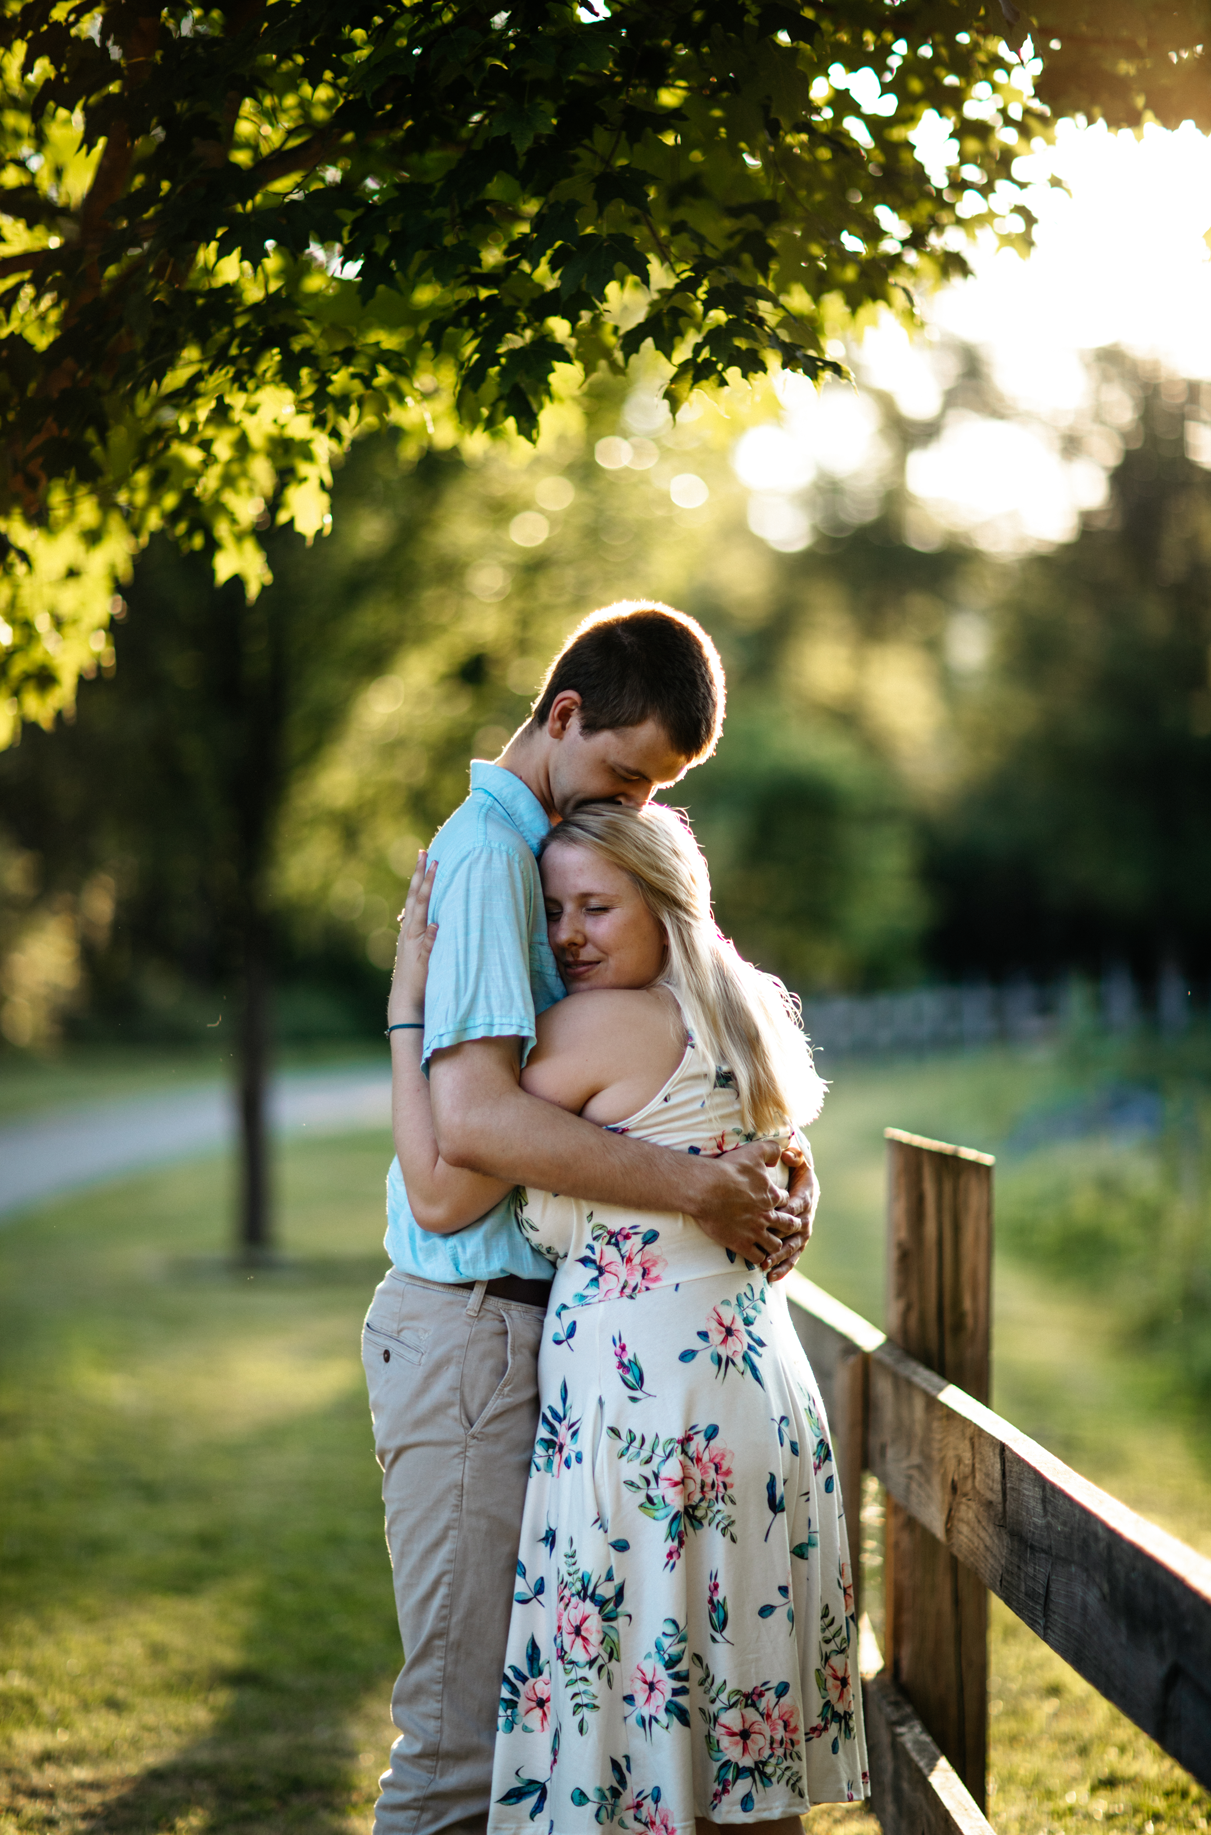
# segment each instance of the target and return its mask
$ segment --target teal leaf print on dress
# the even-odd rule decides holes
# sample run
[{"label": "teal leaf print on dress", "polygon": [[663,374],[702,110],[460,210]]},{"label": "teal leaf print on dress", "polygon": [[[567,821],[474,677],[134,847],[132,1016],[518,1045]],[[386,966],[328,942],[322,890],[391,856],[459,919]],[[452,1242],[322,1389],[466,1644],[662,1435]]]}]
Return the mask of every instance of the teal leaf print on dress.
[{"label": "teal leaf print on dress", "polygon": [[732,1370],[751,1375],[761,1389],[765,1387],[758,1365],[766,1343],[752,1329],[764,1308],[767,1296],[751,1283],[731,1300],[720,1300],[710,1311],[705,1328],[696,1333],[702,1345],[681,1351],[679,1361],[688,1364],[700,1355],[707,1354],[720,1380],[725,1380]]},{"label": "teal leaf print on dress", "polygon": [[791,1435],[789,1418],[783,1414],[776,1418],[772,1417],[778,1435],[779,1447],[788,1446],[792,1457],[797,1459],[800,1450],[798,1441]]},{"label": "teal leaf print on dress", "polygon": [[622,1610],[625,1582],[616,1581],[612,1564],[601,1578],[582,1568],[573,1542],[569,1539],[557,1584],[557,1599],[554,1644],[572,1714],[581,1735],[586,1735],[589,1715],[599,1710],[598,1687],[603,1681],[607,1688],[614,1688],[613,1665],[619,1661],[619,1624],[631,1616]]},{"label": "teal leaf print on dress", "polygon": [[641,1477],[625,1480],[626,1488],[638,1495],[640,1513],[665,1527],[665,1570],[675,1569],[685,1545],[688,1532],[713,1527],[734,1543],[734,1519],[726,1507],[734,1504],[734,1455],[718,1441],[718,1426],[712,1423],[700,1429],[694,1424],[680,1437],[638,1436],[629,1428],[624,1436],[614,1424],[607,1425],[607,1436],[615,1441],[618,1459],[640,1467]]},{"label": "teal leaf print on dress", "polygon": [[512,1201],[514,1222],[531,1247],[558,1267],[566,1257],[555,1245],[542,1241],[538,1224],[528,1213],[529,1194],[525,1188],[519,1187],[514,1190]]},{"label": "teal leaf print on dress", "polygon": [[708,1616],[710,1631],[710,1640],[712,1644],[731,1644],[732,1640],[725,1635],[729,1614],[727,1598],[722,1594],[718,1571],[711,1571],[708,1580]]},{"label": "teal leaf print on dress", "polygon": [[585,1214],[590,1230],[590,1241],[576,1263],[589,1271],[584,1290],[573,1295],[575,1305],[632,1298],[661,1284],[667,1267],[666,1259],[653,1246],[659,1239],[659,1230],[639,1224],[619,1226],[613,1229],[593,1221],[592,1211]]},{"label": "teal leaf print on dress", "polygon": [[688,1631],[675,1618],[667,1617],[653,1647],[636,1666],[623,1699],[626,1709],[625,1719],[632,1719],[649,1741],[654,1730],[667,1731],[674,1723],[689,1729],[691,1721],[683,1699],[688,1696],[689,1671],[685,1666]]},{"label": "teal leaf print on dress", "polygon": [[746,1690],[728,1686],[726,1679],[718,1679],[696,1652],[692,1660],[699,1672],[698,1683],[706,1697],[706,1704],[698,1709],[705,1726],[708,1755],[715,1769],[710,1808],[716,1810],[739,1789],[739,1808],[746,1816],[756,1808],[756,1792],[778,1786],[801,1798],[805,1797],[799,1753],[800,1732],[798,1712],[790,1698],[789,1681],[764,1682]]},{"label": "teal leaf print on dress", "polygon": [[537,1576],[532,1584],[528,1581],[526,1565],[518,1559],[516,1569],[517,1577],[529,1591],[515,1591],[514,1600],[516,1604],[544,1603],[542,1597],[545,1591],[545,1578],[541,1575]]},{"label": "teal leaf print on dress", "polygon": [[592,1798],[580,1787],[572,1788],[571,1801],[577,1807],[587,1807],[591,1802],[595,1803],[594,1816],[599,1825],[611,1824],[618,1820],[624,1797],[629,1789],[630,1759],[625,1753],[621,1761],[611,1755],[609,1759],[612,1782],[607,1785],[598,1785],[594,1787]]},{"label": "teal leaf print on dress", "polygon": [[[838,1618],[826,1600],[821,1607],[820,1636],[820,1661],[814,1675],[820,1700],[818,1721],[804,1733],[807,1741],[831,1736],[831,1750],[838,1753],[841,1739],[852,1740],[854,1736],[854,1702],[850,1658],[852,1640],[847,1617]],[[852,1598],[852,1588],[846,1602]]]},{"label": "teal leaf print on dress", "polygon": [[620,1333],[613,1335],[612,1340],[616,1368],[630,1401],[638,1402],[644,1399],[653,1399],[648,1391],[643,1388],[644,1374],[639,1359],[629,1353]]},{"label": "teal leaf print on dress", "polygon": [[560,1469],[570,1470],[574,1463],[582,1463],[583,1456],[577,1445],[581,1422],[580,1418],[570,1419],[567,1380],[561,1382],[559,1403],[550,1403],[543,1411],[531,1465],[532,1473],[557,1474]]},{"label": "teal leaf print on dress", "polygon": [[[806,1539],[793,1545],[790,1551],[792,1556],[801,1560],[806,1561],[810,1559],[811,1555],[819,1546],[819,1535],[809,1515]],[[852,1585],[848,1595],[852,1607]]]},{"label": "teal leaf print on dress", "polygon": [[761,1605],[758,1609],[758,1617],[763,1620],[769,1619],[781,1610],[785,1610],[790,1630],[793,1634],[795,1619],[793,1603],[790,1598],[789,1584],[777,1587],[778,1601]]},{"label": "teal leaf print on dress", "polygon": [[[832,1450],[813,1397],[809,1391],[803,1390],[801,1396],[813,1440],[812,1461],[814,1475],[819,1475],[823,1468],[833,1464]],[[831,1494],[834,1489],[834,1475],[831,1470],[825,1477],[824,1491]]]},{"label": "teal leaf print on dress", "polygon": [[771,1472],[768,1476],[766,1491],[767,1507],[771,1516],[771,1520],[766,1529],[763,1541],[768,1541],[769,1534],[779,1516],[785,1513],[785,1493],[779,1487],[777,1476]]},{"label": "teal leaf print on dress", "polygon": [[498,1725],[501,1732],[510,1733],[520,1727],[525,1732],[546,1732],[550,1723],[551,1697],[550,1665],[542,1657],[536,1640],[531,1636],[526,1647],[526,1669],[513,1664],[507,1666],[502,1685]]},{"label": "teal leaf print on dress", "polygon": [[503,1805],[512,1807],[533,1799],[533,1805],[529,1812],[529,1820],[534,1821],[542,1814],[558,1757],[560,1741],[559,1729],[556,1728],[551,1741],[550,1767],[546,1779],[526,1778],[519,1767],[513,1774],[519,1781],[496,1800]]}]

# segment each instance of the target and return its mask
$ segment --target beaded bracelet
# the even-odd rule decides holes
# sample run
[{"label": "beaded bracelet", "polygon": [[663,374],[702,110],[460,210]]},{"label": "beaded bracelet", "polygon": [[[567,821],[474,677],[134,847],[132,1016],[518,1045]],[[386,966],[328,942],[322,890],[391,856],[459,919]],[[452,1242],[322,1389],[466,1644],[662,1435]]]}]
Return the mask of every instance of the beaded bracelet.
[{"label": "beaded bracelet", "polygon": [[396,1030],[405,1029],[424,1029],[424,1022],[397,1022],[387,1027],[383,1036],[388,1036]]}]

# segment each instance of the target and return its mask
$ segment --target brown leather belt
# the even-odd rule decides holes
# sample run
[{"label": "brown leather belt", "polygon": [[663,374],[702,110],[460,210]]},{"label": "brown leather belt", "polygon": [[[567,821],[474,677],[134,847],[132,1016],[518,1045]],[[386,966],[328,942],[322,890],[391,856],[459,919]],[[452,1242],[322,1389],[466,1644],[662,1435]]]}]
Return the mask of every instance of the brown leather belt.
[{"label": "brown leather belt", "polygon": [[[486,1292],[488,1296],[546,1310],[551,1288],[551,1283],[509,1275],[486,1282]],[[473,1282],[452,1283],[463,1290],[472,1291],[477,1284]]]}]

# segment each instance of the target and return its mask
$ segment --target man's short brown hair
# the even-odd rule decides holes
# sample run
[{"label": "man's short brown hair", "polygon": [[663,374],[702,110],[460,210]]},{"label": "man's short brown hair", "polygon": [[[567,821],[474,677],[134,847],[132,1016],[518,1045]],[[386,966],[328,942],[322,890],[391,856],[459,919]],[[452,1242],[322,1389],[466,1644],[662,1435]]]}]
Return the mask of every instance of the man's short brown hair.
[{"label": "man's short brown hair", "polygon": [[663,727],[677,754],[694,763],[713,753],[722,728],[725,700],[725,679],[719,655],[711,639],[694,619],[659,602],[623,601],[595,612],[585,619],[551,665],[533,710],[530,723],[537,729],[545,727],[558,694],[574,689],[581,697],[581,727],[587,732],[633,727],[653,718]]}]

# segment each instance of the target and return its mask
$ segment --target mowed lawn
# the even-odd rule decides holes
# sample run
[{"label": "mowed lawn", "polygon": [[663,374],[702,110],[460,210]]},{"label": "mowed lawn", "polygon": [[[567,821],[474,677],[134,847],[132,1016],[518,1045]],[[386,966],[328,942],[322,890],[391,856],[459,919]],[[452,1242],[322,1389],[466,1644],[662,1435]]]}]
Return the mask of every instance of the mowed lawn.
[{"label": "mowed lawn", "polygon": [[[248,1278],[226,1264],[230,1170],[214,1161],[149,1175],[62,1202],[0,1228],[0,1726],[4,1769],[2,1831],[366,1831],[389,1737],[388,1699],[399,1653],[357,1339],[361,1318],[382,1268],[382,1180],[390,1149],[385,1134],[289,1143],[279,1161],[285,1271]],[[1083,1470],[1203,1549],[1211,1548],[1211,1458],[1165,1407],[1147,1366],[1126,1357],[1095,1308],[1012,1266],[998,1272],[997,1406]],[[1207,1796],[994,1603],[991,1821],[1006,1835],[1106,1826],[1147,1835],[1208,1826]],[[882,1127],[889,1123],[986,1146],[1060,1074],[1049,1063],[995,1055],[879,1069],[841,1067],[815,1140],[827,1197],[805,1271],[877,1319],[882,1301]],[[861,1810],[821,1809],[809,1818],[810,1835],[875,1828]]]},{"label": "mowed lawn", "polygon": [[0,1231],[0,1426],[4,1475],[0,1500],[0,1713],[6,1761],[4,1828],[73,1830],[338,1829],[366,1826],[391,1732],[387,1705],[399,1651],[358,1343],[360,1322],[382,1268],[382,1182],[390,1146],[385,1136],[290,1145],[281,1163],[283,1228],[297,1266],[276,1275],[230,1273],[223,1260],[230,1172],[216,1161],[141,1177],[48,1208]]}]

